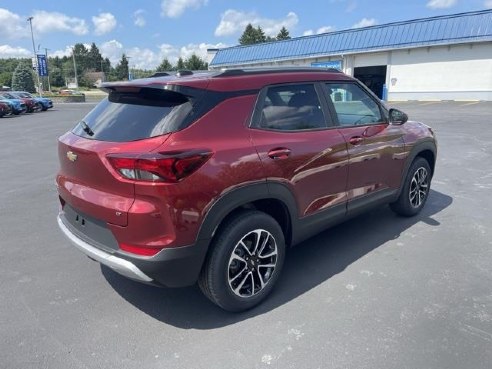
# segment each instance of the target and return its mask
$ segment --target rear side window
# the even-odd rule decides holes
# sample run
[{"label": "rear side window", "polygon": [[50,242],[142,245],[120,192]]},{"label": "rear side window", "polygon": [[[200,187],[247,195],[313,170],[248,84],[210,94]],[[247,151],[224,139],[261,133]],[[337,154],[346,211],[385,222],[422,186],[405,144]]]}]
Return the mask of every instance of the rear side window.
[{"label": "rear side window", "polygon": [[193,103],[192,99],[178,92],[151,88],[142,88],[135,92],[111,92],[108,97],[100,103],[78,123],[72,131],[75,134],[87,138],[103,141],[124,142],[138,140],[158,136],[178,130],[182,123],[191,112]]},{"label": "rear side window", "polygon": [[266,92],[262,104],[260,119],[258,124],[259,128],[287,131],[291,131],[326,128],[327,126],[319,98],[314,85],[312,84],[299,84],[297,85],[286,85],[269,87]]}]

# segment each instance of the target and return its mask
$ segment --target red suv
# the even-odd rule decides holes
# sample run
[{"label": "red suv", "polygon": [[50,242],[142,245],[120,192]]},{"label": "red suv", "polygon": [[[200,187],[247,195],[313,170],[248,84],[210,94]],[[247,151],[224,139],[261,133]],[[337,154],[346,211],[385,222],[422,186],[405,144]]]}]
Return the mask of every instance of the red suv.
[{"label": "red suv", "polygon": [[394,211],[405,216],[417,215],[426,202],[436,159],[436,144],[432,130],[422,123],[412,122],[400,111],[386,108],[367,88],[356,80],[335,70],[298,69],[239,69],[201,73],[179,72],[175,75],[126,82],[106,83],[101,87],[110,94],[69,132],[59,138],[60,169],[57,180],[61,210],[58,219],[59,227],[72,243],[89,257],[134,280],[161,286],[176,287],[198,283],[207,297],[225,310],[240,311],[253,307],[269,294],[279,277],[287,247],[294,245],[333,225],[375,206],[389,203]]}]

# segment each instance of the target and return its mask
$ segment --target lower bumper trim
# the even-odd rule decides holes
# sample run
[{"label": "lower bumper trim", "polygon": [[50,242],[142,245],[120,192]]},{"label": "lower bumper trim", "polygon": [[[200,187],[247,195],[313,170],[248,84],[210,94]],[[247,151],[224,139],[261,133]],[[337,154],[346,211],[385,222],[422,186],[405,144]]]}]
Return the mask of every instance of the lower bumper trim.
[{"label": "lower bumper trim", "polygon": [[130,261],[120,258],[98,249],[76,236],[63,222],[60,215],[58,215],[57,220],[59,227],[63,233],[73,245],[89,257],[112,269],[116,272],[128,278],[147,283],[154,281],[144,273]]}]

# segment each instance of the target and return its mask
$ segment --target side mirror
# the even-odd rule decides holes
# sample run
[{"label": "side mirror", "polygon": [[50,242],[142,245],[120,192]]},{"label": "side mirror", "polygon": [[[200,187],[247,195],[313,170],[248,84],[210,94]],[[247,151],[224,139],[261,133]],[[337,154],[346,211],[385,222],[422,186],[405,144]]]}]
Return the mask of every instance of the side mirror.
[{"label": "side mirror", "polygon": [[389,119],[390,123],[399,125],[403,124],[408,121],[408,115],[403,112],[397,109],[391,108],[389,111]]}]

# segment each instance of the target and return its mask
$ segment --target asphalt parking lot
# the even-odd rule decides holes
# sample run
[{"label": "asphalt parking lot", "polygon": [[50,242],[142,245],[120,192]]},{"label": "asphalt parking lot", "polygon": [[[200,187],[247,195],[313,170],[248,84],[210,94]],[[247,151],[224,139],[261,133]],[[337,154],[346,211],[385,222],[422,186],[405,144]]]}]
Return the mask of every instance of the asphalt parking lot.
[{"label": "asphalt parking lot", "polygon": [[325,232],[290,250],[281,279],[272,296],[258,308],[242,314],[225,313],[210,303],[196,287],[172,290],[155,288],[130,281],[91,261],[69,245],[57,228],[56,215],[59,207],[53,179],[58,166],[56,139],[92,108],[94,104],[60,104],[48,112],[0,119],[0,368],[140,368],[378,368],[475,368],[491,368],[492,359],[492,102],[407,102],[393,104],[409,114],[411,119],[424,121],[433,127],[439,139],[438,162],[428,203],[421,215],[410,219],[397,217],[385,206]]}]

